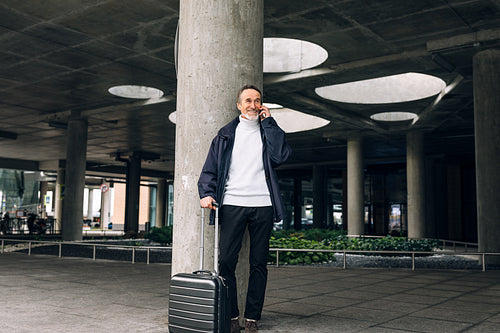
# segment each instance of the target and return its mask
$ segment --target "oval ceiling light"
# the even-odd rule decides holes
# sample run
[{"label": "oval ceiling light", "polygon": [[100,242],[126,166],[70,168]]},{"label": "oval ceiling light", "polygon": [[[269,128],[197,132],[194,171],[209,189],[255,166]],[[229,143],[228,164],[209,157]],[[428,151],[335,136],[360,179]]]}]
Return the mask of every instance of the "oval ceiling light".
[{"label": "oval ceiling light", "polygon": [[115,86],[108,89],[108,92],[114,95],[121,97],[127,98],[140,99],[159,98],[163,96],[163,91],[159,90],[160,89],[145,86],[133,85],[122,85],[120,86]]},{"label": "oval ceiling light", "polygon": [[264,42],[263,69],[264,73],[300,72],[300,71],[314,67],[324,62],[328,57],[328,53],[325,49],[318,45],[310,42],[295,39],[281,38],[264,38]]},{"label": "oval ceiling light", "polygon": [[383,112],[381,113],[377,113],[370,116],[371,119],[379,121],[393,122],[402,121],[412,120],[419,117],[418,116],[418,115],[414,113],[408,112]]},{"label": "oval ceiling light", "polygon": [[[310,115],[294,110],[282,107],[281,105],[277,104],[264,103],[267,107],[271,109],[272,116],[276,121],[281,128],[287,133],[291,133],[311,130],[319,128],[325,126],[331,122],[322,118]],[[175,124],[176,122],[176,110],[167,117],[171,122]]]},{"label": "oval ceiling light", "polygon": [[418,100],[433,96],[438,94],[446,87],[446,83],[441,79],[437,77],[425,74],[411,72],[407,73],[378,78],[327,86],[315,88],[315,92],[323,98],[346,103],[365,104],[376,104],[397,103]]},{"label": "oval ceiling light", "polygon": [[277,104],[263,103],[270,109],[272,116],[285,133],[290,133],[307,131],[319,128],[325,126],[331,122],[327,120],[316,116],[315,116],[291,109],[282,107],[281,105]]}]

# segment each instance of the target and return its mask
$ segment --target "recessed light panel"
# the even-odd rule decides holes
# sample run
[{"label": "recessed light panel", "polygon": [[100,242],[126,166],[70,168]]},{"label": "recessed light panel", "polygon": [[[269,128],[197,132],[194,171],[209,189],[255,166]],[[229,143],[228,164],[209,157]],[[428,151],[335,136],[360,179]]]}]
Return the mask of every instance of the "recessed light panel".
[{"label": "recessed light panel", "polygon": [[417,118],[418,118],[417,114],[408,112],[381,112],[383,113],[379,113],[371,115],[370,118],[374,120],[381,121],[391,122],[402,121],[411,120]]},{"label": "recessed light panel", "polygon": [[352,82],[315,88],[316,93],[323,98],[346,103],[365,104],[376,104],[397,103],[418,100],[433,96],[439,94],[446,86],[445,82],[441,79],[434,76],[418,73],[404,73],[395,75],[372,79]]},{"label": "recessed light panel", "polygon": [[133,85],[120,85],[122,86],[117,86],[109,88],[108,91],[110,93],[117,96],[127,98],[140,99],[159,98],[163,96],[163,91],[155,88],[145,86]]},{"label": "recessed light panel", "polygon": [[324,62],[328,57],[327,51],[319,45],[309,42],[295,39],[279,38],[264,38],[263,72],[268,73],[273,73],[296,72],[314,67]]}]

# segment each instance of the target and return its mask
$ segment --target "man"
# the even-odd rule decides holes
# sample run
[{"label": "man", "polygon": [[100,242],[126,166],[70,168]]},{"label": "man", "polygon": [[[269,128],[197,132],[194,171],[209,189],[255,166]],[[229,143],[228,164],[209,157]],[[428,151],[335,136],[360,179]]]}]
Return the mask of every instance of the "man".
[{"label": "man", "polygon": [[[237,107],[241,113],[238,117],[222,128],[213,140],[198,183],[201,207],[215,209],[213,202],[220,203],[220,223],[221,227],[219,265],[219,273],[226,281],[229,287],[231,314],[231,333],[240,332],[235,272],[242,241],[247,225],[250,237],[250,272],[245,311],[245,332],[258,332],[257,321],[261,319],[261,315],[267,281],[267,261],[270,237],[274,221],[283,220],[284,210],[280,195],[275,167],[285,162],[289,157],[291,150],[285,139],[285,134],[272,117],[268,108],[262,104],[261,92],[256,86],[246,85],[238,92]],[[215,215],[211,214],[211,224]]]}]

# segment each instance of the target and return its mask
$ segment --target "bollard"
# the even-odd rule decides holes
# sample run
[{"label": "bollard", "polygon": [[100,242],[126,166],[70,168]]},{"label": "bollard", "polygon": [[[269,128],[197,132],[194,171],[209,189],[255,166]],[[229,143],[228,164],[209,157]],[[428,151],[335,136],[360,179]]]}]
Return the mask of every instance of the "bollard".
[{"label": "bollard", "polygon": [[149,264],[150,260],[150,248],[147,248],[147,264]]}]

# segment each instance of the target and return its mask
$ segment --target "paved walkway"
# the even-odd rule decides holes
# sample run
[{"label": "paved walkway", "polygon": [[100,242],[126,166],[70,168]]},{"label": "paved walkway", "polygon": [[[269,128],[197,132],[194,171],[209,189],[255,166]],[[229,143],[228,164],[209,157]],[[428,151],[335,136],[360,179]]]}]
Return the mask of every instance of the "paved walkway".
[{"label": "paved walkway", "polygon": [[[500,270],[485,271],[473,270],[421,270],[373,268],[350,268],[346,270],[336,267],[270,267],[268,290],[261,326],[261,332],[487,332],[500,332]],[[136,263],[75,258],[59,258],[52,256],[3,253],[0,257],[0,332],[167,332],[168,294],[170,265]]]}]

